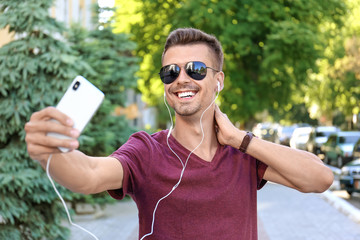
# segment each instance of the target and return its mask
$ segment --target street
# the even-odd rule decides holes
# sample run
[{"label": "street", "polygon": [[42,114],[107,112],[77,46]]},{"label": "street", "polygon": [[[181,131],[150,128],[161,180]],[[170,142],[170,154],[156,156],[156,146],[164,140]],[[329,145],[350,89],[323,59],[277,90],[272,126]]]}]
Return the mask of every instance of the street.
[{"label": "street", "polygon": [[356,192],[351,195],[348,194],[345,190],[341,190],[339,181],[341,170],[338,168],[331,166],[327,165],[333,170],[334,176],[334,182],[330,188],[330,189],[334,195],[342,199],[343,199],[355,207],[359,209],[360,209],[360,193],[356,193]]},{"label": "street", "polygon": [[302,193],[277,184],[269,183],[258,193],[258,207],[259,225],[263,227],[263,230],[259,229],[259,240],[285,240],[292,239],[305,240],[309,239],[324,240],[356,240],[360,239],[360,224],[353,221],[324,199],[326,195],[333,193],[329,192],[325,194]]},{"label": "street", "polygon": [[360,209],[360,193],[354,193],[350,196],[345,190],[336,190],[332,191],[336,196],[341,198],[345,200],[352,205],[359,209]]},{"label": "street", "polygon": [[[114,204],[107,205],[104,211],[99,212],[95,214],[85,215],[78,215],[73,218],[73,222],[90,231],[95,235],[101,240],[136,240],[138,235],[138,221],[136,204],[130,199],[126,199]],[[90,235],[75,227],[71,225],[71,235],[70,240],[94,240]],[[66,223],[67,227],[70,224]]]}]

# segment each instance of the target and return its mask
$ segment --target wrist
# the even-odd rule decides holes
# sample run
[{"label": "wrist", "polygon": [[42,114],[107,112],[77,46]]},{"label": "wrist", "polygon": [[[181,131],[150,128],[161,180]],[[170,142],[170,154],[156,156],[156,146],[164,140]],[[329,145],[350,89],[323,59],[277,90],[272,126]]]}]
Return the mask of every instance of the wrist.
[{"label": "wrist", "polygon": [[46,167],[48,159],[50,155],[51,154],[42,154],[44,155],[40,155],[33,157],[30,156],[33,160],[37,162],[44,168]]},{"label": "wrist", "polygon": [[241,152],[246,153],[247,150],[250,143],[254,136],[252,132],[245,132],[247,133],[243,136],[239,149]]},{"label": "wrist", "polygon": [[246,136],[246,131],[241,130],[236,128],[235,131],[233,131],[231,136],[228,138],[228,142],[225,144],[232,146],[234,148],[239,149],[240,146],[244,137]]}]

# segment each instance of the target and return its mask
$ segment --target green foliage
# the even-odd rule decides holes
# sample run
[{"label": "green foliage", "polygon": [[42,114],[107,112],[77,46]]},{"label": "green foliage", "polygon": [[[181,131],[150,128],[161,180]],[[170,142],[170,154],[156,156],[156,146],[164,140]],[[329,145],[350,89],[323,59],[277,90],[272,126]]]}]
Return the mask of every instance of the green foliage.
[{"label": "green foliage", "polygon": [[269,114],[272,118],[273,122],[279,123],[285,125],[287,125],[293,123],[306,123],[313,126],[319,125],[317,119],[314,119],[310,118],[310,115],[306,106],[304,102],[299,104],[290,104],[286,106],[283,108],[277,110],[271,109],[269,113]]},{"label": "green foliage", "polygon": [[[108,156],[116,149],[128,140],[129,136],[137,130],[129,126],[124,116],[118,116],[114,115],[114,109],[118,106],[124,106],[126,98],[126,89],[132,88],[136,87],[137,79],[135,74],[138,70],[138,58],[134,57],[131,52],[136,48],[135,43],[130,41],[126,34],[114,34],[111,27],[107,23],[99,25],[93,30],[89,31],[77,25],[73,25],[68,34],[68,39],[74,50],[79,53],[79,57],[85,62],[91,66],[94,71],[84,72],[82,75],[88,79],[105,93],[105,100],[79,139],[80,143],[80,150],[86,154],[93,156]],[[73,205],[79,202],[84,203],[105,205],[113,200],[107,193],[101,193],[88,196],[78,194],[73,196]],[[95,8],[96,12],[102,9]],[[94,22],[98,22],[96,17]]]},{"label": "green foliage", "polygon": [[178,1],[147,1],[131,0],[127,1],[121,0],[116,1],[117,10],[116,10],[114,27],[116,32],[124,32],[131,33],[133,41],[137,43],[136,53],[142,60],[138,74],[139,78],[138,83],[138,87],[142,95],[142,99],[150,105],[159,107],[158,125],[165,127],[168,120],[167,108],[163,104],[163,85],[159,77],[158,73],[161,66],[161,55],[167,35],[171,32],[172,24],[169,18],[177,11],[180,4]]},{"label": "green foliage", "polygon": [[136,86],[136,79],[135,74],[138,70],[138,59],[132,56],[131,52],[136,46],[128,38],[125,34],[114,34],[109,26],[100,30],[98,29],[88,32],[84,29],[73,26],[69,36],[69,41],[73,44],[73,48],[79,52],[82,59],[90,65],[95,71],[94,73],[90,72],[84,72],[83,76],[89,79],[105,93],[105,99],[102,105],[81,138],[82,144],[81,150],[90,155],[97,156],[102,156],[111,154],[117,148],[127,140],[130,134],[134,133],[136,130],[128,126],[128,121],[122,116],[116,116],[113,114],[115,106],[124,106],[126,94],[125,90]]},{"label": "green foliage", "polygon": [[[39,165],[28,157],[25,144],[23,127],[33,112],[57,102],[67,86],[77,73],[90,69],[88,65],[75,56],[69,45],[62,40],[54,37],[63,34],[64,27],[49,16],[48,9],[51,5],[51,1],[39,1],[29,0],[20,2],[14,1],[1,1],[0,29],[7,26],[17,34],[17,39],[0,48],[0,185],[0,214],[4,222],[0,224],[0,239],[66,239],[70,232],[61,225],[61,220],[66,216],[44,172]],[[60,188],[64,197],[68,200],[72,198],[68,191]]]},{"label": "green foliage", "polygon": [[[82,74],[105,92],[106,100],[96,116],[80,140],[83,144],[81,149],[91,155],[107,155],[122,144],[134,130],[130,128],[124,118],[111,115],[115,105],[123,105],[126,88],[132,87],[137,83],[133,73],[137,71],[136,63],[137,59],[132,57],[131,51],[136,46],[129,41],[126,35],[113,35],[110,28],[83,33],[77,41],[74,36],[69,36],[71,42],[64,38],[67,29],[48,15],[48,10],[53,1],[45,0],[28,0],[24,1],[2,1],[0,5],[0,28],[7,26],[17,34],[15,40],[0,48],[0,214],[2,221],[0,225],[0,239],[67,239],[70,231],[61,224],[66,216],[64,210],[45,173],[38,163],[30,159],[27,153],[24,138],[25,134],[23,128],[32,113],[50,105],[55,105],[63,94],[66,88],[76,75]],[[109,201],[102,193],[94,196],[86,196],[72,193],[60,186],[57,186],[64,199],[73,202],[83,202],[103,204]]]},{"label": "green foliage", "polygon": [[[179,27],[195,27],[215,35],[222,43],[225,54],[225,89],[221,94],[221,107],[229,116],[232,120],[244,122],[254,118],[255,114],[266,109],[280,109],[292,99],[292,94],[300,89],[299,86],[307,83],[307,72],[311,69],[316,72],[317,68],[315,64],[316,60],[323,55],[323,50],[326,42],[323,38],[329,33],[320,31],[321,22],[328,21],[336,26],[341,24],[341,16],[345,14],[345,6],[341,0],[325,1],[287,1],[283,0],[271,1],[228,0],[220,1],[216,0],[202,1],[162,1],[146,0],[139,4],[136,13],[141,15],[134,24],[129,23],[135,39],[139,45],[138,54],[144,58],[141,69],[139,87],[150,103],[158,103],[162,91],[152,90],[161,86],[157,73],[160,66],[162,46],[169,31]],[[123,25],[125,16],[119,15],[117,24]],[[119,6],[124,1],[116,1]],[[118,14],[124,14],[122,9]]]},{"label": "green foliage", "polygon": [[[52,6],[52,1],[25,1],[21,4],[16,1],[4,0],[1,2],[0,9],[1,13],[0,18],[0,29],[2,29],[8,25],[11,32],[39,35],[39,36],[58,32],[63,29],[62,25],[54,20],[56,19],[51,18],[46,10]],[[42,30],[46,29],[46,31]]]},{"label": "green foliage", "polygon": [[326,123],[342,125],[344,122],[339,122],[345,115],[347,119],[352,119],[352,114],[360,114],[360,109],[359,105],[360,99],[359,83],[360,77],[359,65],[360,57],[360,19],[359,15],[360,11],[360,0],[348,0],[344,1],[348,8],[348,13],[344,18],[344,24],[342,28],[338,28],[329,22],[324,22],[322,27],[332,35],[328,40],[328,44],[324,52],[324,57],[318,60],[319,72],[310,74],[311,87],[307,88],[306,94],[307,104],[316,110],[315,117],[324,119]]}]

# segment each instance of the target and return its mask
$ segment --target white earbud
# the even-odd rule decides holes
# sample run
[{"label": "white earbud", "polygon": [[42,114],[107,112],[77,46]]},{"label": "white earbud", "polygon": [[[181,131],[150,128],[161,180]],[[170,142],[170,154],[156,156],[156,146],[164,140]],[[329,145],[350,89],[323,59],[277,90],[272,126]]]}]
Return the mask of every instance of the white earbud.
[{"label": "white earbud", "polygon": [[164,90],[164,96],[166,96],[166,92]]},{"label": "white earbud", "polygon": [[221,90],[220,83],[218,80],[217,84],[218,92],[222,91]]}]

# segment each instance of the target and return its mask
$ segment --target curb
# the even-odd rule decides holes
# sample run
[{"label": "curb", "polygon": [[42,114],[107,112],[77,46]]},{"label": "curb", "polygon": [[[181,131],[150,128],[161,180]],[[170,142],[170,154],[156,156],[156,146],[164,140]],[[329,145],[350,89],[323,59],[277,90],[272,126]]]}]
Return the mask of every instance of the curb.
[{"label": "curb", "polygon": [[326,191],[320,194],[321,198],[323,199],[331,205],[340,212],[347,216],[348,217],[353,221],[356,223],[360,223],[360,210],[355,207],[349,203],[342,199],[336,196],[329,190]]}]

